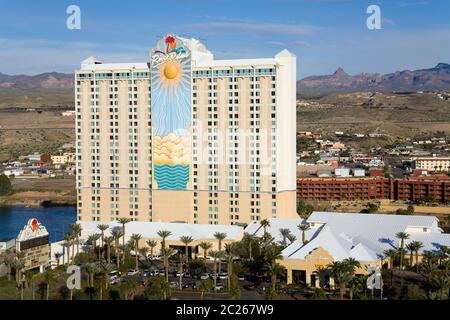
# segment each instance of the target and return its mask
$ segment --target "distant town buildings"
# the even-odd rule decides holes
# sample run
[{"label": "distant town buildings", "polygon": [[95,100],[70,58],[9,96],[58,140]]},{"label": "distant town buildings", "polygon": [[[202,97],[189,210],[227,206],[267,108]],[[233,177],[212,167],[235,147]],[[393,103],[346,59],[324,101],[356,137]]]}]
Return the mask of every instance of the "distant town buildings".
[{"label": "distant town buildings", "polygon": [[450,172],[450,157],[419,157],[417,158],[413,158],[413,168],[418,169],[422,169],[427,170],[432,172],[436,171],[441,172]]},{"label": "distant town buildings", "polygon": [[61,155],[52,155],[51,157],[51,161],[55,164],[65,165],[66,164],[74,164],[76,161],[76,154],[74,153],[65,153]]}]

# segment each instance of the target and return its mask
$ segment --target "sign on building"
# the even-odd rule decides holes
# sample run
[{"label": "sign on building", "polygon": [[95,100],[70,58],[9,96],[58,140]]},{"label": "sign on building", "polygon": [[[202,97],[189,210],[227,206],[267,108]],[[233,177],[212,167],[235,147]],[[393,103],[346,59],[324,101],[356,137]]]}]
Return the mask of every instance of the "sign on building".
[{"label": "sign on building", "polygon": [[23,252],[24,256],[23,260],[24,264],[24,270],[28,270],[38,268],[43,272],[43,267],[49,263],[49,235],[44,225],[43,225],[36,219],[32,217],[20,232],[16,240],[16,248],[17,252]]}]

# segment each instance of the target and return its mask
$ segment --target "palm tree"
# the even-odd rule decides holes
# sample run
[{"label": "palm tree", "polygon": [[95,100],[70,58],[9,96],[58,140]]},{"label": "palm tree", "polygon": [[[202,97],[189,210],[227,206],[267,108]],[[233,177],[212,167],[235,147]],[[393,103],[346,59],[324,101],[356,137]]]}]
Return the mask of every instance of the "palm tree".
[{"label": "palm tree", "polygon": [[104,242],[104,233],[109,227],[109,225],[105,224],[101,224],[97,225],[97,227],[100,231],[101,233],[101,241],[100,248],[101,246],[103,250]]},{"label": "palm tree", "polygon": [[77,254],[79,254],[79,243],[80,245],[79,238],[80,237],[82,230],[82,228],[80,224],[74,223],[75,224],[70,224],[70,227],[72,231],[72,234],[75,239],[75,243],[77,247]]},{"label": "palm tree", "polygon": [[278,263],[274,261],[271,261],[264,266],[263,270],[269,274],[271,278],[272,289],[274,293],[276,290],[277,275],[279,275],[283,273],[285,269],[284,266],[283,266]]},{"label": "palm tree", "polygon": [[97,271],[97,265],[94,263],[87,263],[83,266],[85,267],[88,278],[86,279],[88,280],[87,283],[90,288],[94,287],[94,278]]},{"label": "palm tree", "polygon": [[[102,280],[104,281],[105,289],[106,290],[108,289],[109,281],[109,274],[114,270],[114,266],[108,263],[100,263],[97,268],[97,271],[102,274]],[[99,291],[99,299],[102,300],[103,296],[103,286],[100,282]]]},{"label": "palm tree", "polygon": [[9,249],[6,250],[0,254],[0,262],[3,262],[5,265],[7,269],[8,279],[8,281],[12,279],[11,278],[12,266],[15,260],[15,255],[13,251]]},{"label": "palm tree", "polygon": [[400,270],[404,269],[403,268],[403,266],[404,252],[405,240],[409,239],[410,235],[407,233],[403,232],[399,232],[395,235],[399,240],[400,238]]},{"label": "palm tree", "polygon": [[70,248],[72,245],[72,235],[69,233],[65,233],[63,237],[65,242],[65,246],[67,249],[67,259],[68,265],[70,264],[71,260],[70,252]]},{"label": "palm tree", "polygon": [[135,261],[136,265],[135,266],[135,270],[140,270],[138,269],[139,257],[139,241],[142,239],[142,235],[138,234],[132,234],[131,239],[134,243]]},{"label": "palm tree", "polygon": [[231,288],[231,277],[233,273],[233,259],[235,258],[234,249],[235,245],[234,243],[230,243],[225,245],[225,254],[227,261],[227,267],[228,279],[227,277],[228,290],[232,289]]},{"label": "palm tree", "polygon": [[173,233],[170,231],[165,230],[161,230],[157,232],[157,235],[162,239],[161,244],[161,248],[163,251],[166,247],[166,238],[167,238]]},{"label": "palm tree", "polygon": [[157,242],[154,240],[149,240],[145,243],[149,246],[150,250],[150,255],[152,261],[153,259],[154,249],[157,245]]},{"label": "palm tree", "polygon": [[448,298],[448,293],[450,286],[450,278],[447,272],[440,272],[432,276],[431,281],[432,285],[437,288],[439,295],[439,299],[443,300]]},{"label": "palm tree", "polygon": [[118,229],[113,229],[111,233],[112,238],[113,237],[115,245],[115,253],[117,265],[117,268],[119,268],[120,264],[119,245],[119,241],[122,236],[122,231]]},{"label": "palm tree", "polygon": [[222,256],[222,253],[219,251],[210,251],[210,255],[214,260],[214,265],[213,269],[214,277],[214,290],[216,290],[217,282],[217,259],[221,260]]},{"label": "palm tree", "polygon": [[340,299],[343,300],[346,287],[349,282],[353,279],[356,268],[360,267],[360,263],[353,258],[348,258],[341,261],[336,261],[329,265],[328,267],[332,276],[338,285],[339,285]]},{"label": "palm tree", "polygon": [[[218,241],[218,251],[221,252],[222,252],[222,242],[227,236],[227,234],[222,232],[216,232],[214,235],[214,236]],[[219,259],[219,273],[221,273],[222,272],[221,267],[221,259]]]},{"label": "palm tree", "polygon": [[306,231],[310,229],[309,224],[300,224],[297,226],[298,228],[302,233],[302,243],[305,244],[306,242]]},{"label": "palm tree", "polygon": [[106,244],[107,254],[107,259],[108,265],[111,261],[111,246],[114,241],[114,240],[113,236],[109,236],[104,238],[104,243]]},{"label": "palm tree", "polygon": [[268,219],[265,219],[261,220],[260,224],[263,228],[263,232],[264,238],[266,238],[267,232],[267,228],[270,227],[270,223]]},{"label": "palm tree", "polygon": [[414,265],[413,264],[413,252],[415,257],[416,271],[418,271],[419,259],[419,252],[424,246],[422,242],[418,241],[411,241],[406,247],[409,251],[410,249],[410,266]]},{"label": "palm tree", "polygon": [[291,245],[295,240],[296,242],[296,236],[290,233],[287,237],[287,241],[288,239]]},{"label": "palm tree", "polygon": [[212,248],[212,243],[208,242],[202,242],[198,245],[203,249],[204,257],[205,261],[206,259],[208,250]]},{"label": "palm tree", "polygon": [[409,267],[412,267],[413,263],[413,261],[414,251],[415,251],[413,243],[412,242],[408,244],[407,244],[405,248],[410,252]]},{"label": "palm tree", "polygon": [[44,281],[46,284],[46,300],[49,300],[50,290],[50,284],[55,281],[55,275],[54,271],[50,270],[48,270],[44,275]]},{"label": "palm tree", "polygon": [[279,228],[279,231],[283,239],[282,242],[283,247],[286,247],[287,245],[287,239],[290,234],[291,233],[289,229],[285,228],[281,228],[280,230]]},{"label": "palm tree", "polygon": [[185,246],[186,266],[189,260],[189,245],[194,239],[190,236],[183,236],[179,238],[182,243],[184,243]]},{"label": "palm tree", "polygon": [[434,272],[438,269],[438,257],[436,253],[435,252],[426,250],[422,254],[422,258],[423,258],[421,266],[421,269],[427,274],[428,282],[431,282],[432,276]]},{"label": "palm tree", "polygon": [[30,287],[31,287],[32,295],[32,300],[35,300],[34,282],[34,274],[32,271],[28,270],[24,272],[25,284],[27,288]]},{"label": "palm tree", "polygon": [[56,259],[57,267],[59,267],[60,263],[59,259],[60,259],[62,255],[63,257],[63,254],[59,252],[55,252],[54,255],[55,261]]},{"label": "palm tree", "polygon": [[[131,221],[129,218],[120,218],[117,220],[122,226],[122,245],[124,249],[125,247],[125,225]],[[123,253],[123,263],[125,260],[125,250]]]},{"label": "palm tree", "polygon": [[176,253],[176,251],[175,249],[170,247],[166,248],[164,247],[162,250],[163,258],[164,262],[165,272],[166,281],[169,281],[169,275],[168,277],[169,271],[169,258]]}]

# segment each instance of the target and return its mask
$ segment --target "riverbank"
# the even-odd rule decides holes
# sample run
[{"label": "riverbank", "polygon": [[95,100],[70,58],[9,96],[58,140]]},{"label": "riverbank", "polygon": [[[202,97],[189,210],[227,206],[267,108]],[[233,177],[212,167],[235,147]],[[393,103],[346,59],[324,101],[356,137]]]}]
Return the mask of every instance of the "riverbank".
[{"label": "riverbank", "polygon": [[76,206],[76,197],[72,195],[61,192],[56,192],[46,191],[42,192],[34,191],[26,191],[14,193],[10,195],[0,197],[0,206],[5,207],[53,207],[57,206],[61,207],[70,206]]},{"label": "riverbank", "polygon": [[11,179],[13,190],[8,196],[0,196],[0,206],[7,207],[40,207],[63,206],[76,206],[76,201],[75,176],[67,176],[62,178],[16,179]]}]

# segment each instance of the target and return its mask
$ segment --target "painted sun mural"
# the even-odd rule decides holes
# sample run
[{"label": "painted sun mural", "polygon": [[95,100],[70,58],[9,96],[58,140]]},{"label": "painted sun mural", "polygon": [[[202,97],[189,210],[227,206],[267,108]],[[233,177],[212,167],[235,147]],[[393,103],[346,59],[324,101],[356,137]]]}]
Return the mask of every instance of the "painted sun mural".
[{"label": "painted sun mural", "polygon": [[154,174],[158,189],[179,190],[185,190],[189,179],[189,170],[191,155],[190,129],[191,123],[191,69],[190,54],[180,37],[169,35],[158,41],[151,58],[151,98],[153,137],[152,141]]}]

